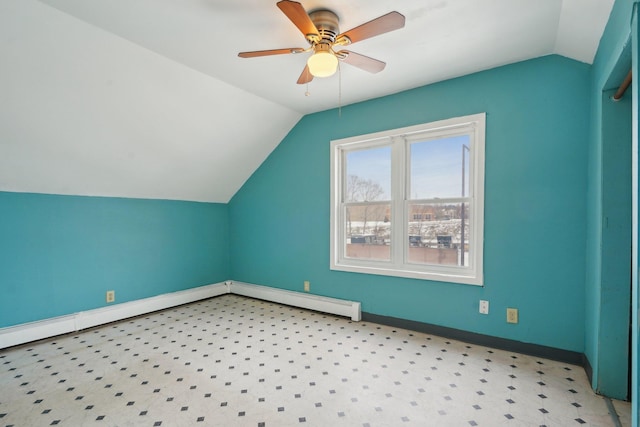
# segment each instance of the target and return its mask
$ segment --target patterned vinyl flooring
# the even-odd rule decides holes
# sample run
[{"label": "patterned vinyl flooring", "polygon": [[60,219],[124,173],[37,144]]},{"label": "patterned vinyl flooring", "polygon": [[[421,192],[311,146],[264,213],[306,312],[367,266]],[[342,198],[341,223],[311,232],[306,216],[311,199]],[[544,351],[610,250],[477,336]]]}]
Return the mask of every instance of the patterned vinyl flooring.
[{"label": "patterned vinyl flooring", "polygon": [[348,319],[230,294],[71,334],[0,351],[0,426],[294,426],[365,426],[630,426],[630,406],[628,402],[610,401],[593,393],[582,367],[465,343],[436,336],[365,322],[354,322]]}]

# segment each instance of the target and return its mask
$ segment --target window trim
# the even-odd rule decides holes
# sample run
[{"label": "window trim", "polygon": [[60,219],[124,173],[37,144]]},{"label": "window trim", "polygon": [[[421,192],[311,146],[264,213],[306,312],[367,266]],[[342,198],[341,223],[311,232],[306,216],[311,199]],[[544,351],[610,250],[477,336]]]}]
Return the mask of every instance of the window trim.
[{"label": "window trim", "polygon": [[[411,126],[335,140],[331,140],[330,203],[330,270],[363,273],[429,280],[483,286],[484,205],[485,146],[486,113],[481,113]],[[344,192],[346,170],[344,161],[345,153],[354,149],[366,149],[378,146],[391,146],[392,179],[391,200],[385,202],[391,204],[391,226],[402,223],[401,227],[392,233],[392,242],[402,241],[408,233],[408,223],[404,214],[409,204],[419,202],[408,197],[409,178],[408,147],[413,136],[421,135],[426,133],[431,137],[451,136],[455,134],[469,134],[472,140],[469,162],[469,196],[471,200],[470,243],[472,248],[469,268],[462,268],[453,266],[410,264],[406,259],[408,244],[391,244],[391,261],[380,261],[346,258],[341,247],[345,239],[344,232],[344,204],[340,198]],[[393,238],[400,232],[402,237]]]}]

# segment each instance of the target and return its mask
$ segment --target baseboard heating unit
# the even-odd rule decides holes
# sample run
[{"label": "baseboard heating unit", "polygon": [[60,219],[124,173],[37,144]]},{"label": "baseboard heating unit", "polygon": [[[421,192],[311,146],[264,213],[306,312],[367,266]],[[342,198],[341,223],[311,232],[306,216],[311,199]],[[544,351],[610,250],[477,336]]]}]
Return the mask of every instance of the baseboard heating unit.
[{"label": "baseboard heating unit", "polygon": [[219,283],[108,306],[53,318],[8,327],[0,328],[0,349],[74,332],[101,325],[217,296],[230,293],[292,306],[348,317],[355,321],[361,321],[361,302],[355,302],[305,293],[258,285],[231,281]]}]

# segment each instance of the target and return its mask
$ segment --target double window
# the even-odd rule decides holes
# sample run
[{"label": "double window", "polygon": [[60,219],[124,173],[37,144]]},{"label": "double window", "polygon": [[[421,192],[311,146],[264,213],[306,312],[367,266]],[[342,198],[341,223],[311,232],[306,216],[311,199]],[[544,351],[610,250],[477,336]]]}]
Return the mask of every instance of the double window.
[{"label": "double window", "polygon": [[331,269],[338,270],[482,285],[484,157],[485,114],[479,114],[333,141],[331,145]]}]

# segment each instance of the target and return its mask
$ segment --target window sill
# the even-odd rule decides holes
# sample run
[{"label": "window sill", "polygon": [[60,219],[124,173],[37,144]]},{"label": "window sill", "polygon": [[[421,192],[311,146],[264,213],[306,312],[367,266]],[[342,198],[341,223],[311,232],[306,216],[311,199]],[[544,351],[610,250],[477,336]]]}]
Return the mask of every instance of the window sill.
[{"label": "window sill", "polygon": [[414,270],[405,268],[401,269],[397,269],[386,267],[367,266],[339,263],[331,263],[330,270],[358,273],[380,275],[416,279],[469,285],[478,286],[483,286],[482,276],[473,272],[467,275],[454,273],[450,271],[446,272],[441,272]]}]

